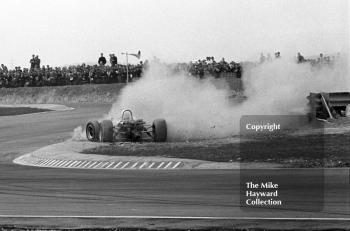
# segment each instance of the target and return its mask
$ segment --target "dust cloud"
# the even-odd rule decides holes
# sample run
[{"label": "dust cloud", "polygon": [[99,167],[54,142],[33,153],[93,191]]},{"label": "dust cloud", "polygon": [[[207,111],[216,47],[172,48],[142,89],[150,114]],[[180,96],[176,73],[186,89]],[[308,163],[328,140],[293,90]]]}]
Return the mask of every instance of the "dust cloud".
[{"label": "dust cloud", "polygon": [[71,135],[72,136],[72,140],[79,141],[83,141],[87,140],[85,133],[85,130],[81,127],[83,126],[79,126],[77,127],[73,130],[73,131]]},{"label": "dust cloud", "polygon": [[245,113],[252,114],[278,114],[304,114],[308,112],[307,103],[307,97],[310,92],[315,92],[350,91],[350,86],[347,57],[339,57],[332,66],[326,63],[314,66],[309,63],[296,64],[295,60],[279,59],[259,65],[249,70],[243,78],[243,84],[245,87],[245,94],[249,99],[242,105]]},{"label": "dust cloud", "polygon": [[118,120],[122,109],[131,109],[137,118],[141,118],[150,123],[155,119],[162,118],[166,120],[168,128],[168,139],[173,140],[201,139],[208,138],[229,136],[232,131],[233,122],[232,117],[232,109],[229,105],[229,92],[228,88],[217,88],[213,83],[212,78],[201,80],[189,76],[184,73],[179,73],[175,74],[164,64],[152,62],[148,70],[140,80],[125,87],[122,91],[118,101],[114,104],[109,114],[114,120]]},{"label": "dust cloud", "polygon": [[223,88],[222,79],[207,78],[201,79],[189,76],[185,73],[174,73],[167,65],[156,62],[151,62],[149,67],[140,80],[130,84],[122,90],[118,100],[113,105],[106,118],[110,118],[116,123],[120,118],[120,112],[124,109],[131,109],[136,117],[151,123],[154,119],[163,118],[167,121],[168,129],[168,137],[170,141],[179,140],[190,140],[228,137],[239,133],[239,120],[242,115],[275,115],[306,114],[308,110],[306,97],[311,92],[344,91],[350,91],[350,84],[348,76],[346,59],[338,59],[333,66],[325,65],[314,67],[308,63],[298,64],[293,60],[280,58],[276,60],[257,65],[245,70],[242,79],[244,88],[242,92],[247,98],[243,103],[233,103],[229,96],[233,94],[227,85]]}]

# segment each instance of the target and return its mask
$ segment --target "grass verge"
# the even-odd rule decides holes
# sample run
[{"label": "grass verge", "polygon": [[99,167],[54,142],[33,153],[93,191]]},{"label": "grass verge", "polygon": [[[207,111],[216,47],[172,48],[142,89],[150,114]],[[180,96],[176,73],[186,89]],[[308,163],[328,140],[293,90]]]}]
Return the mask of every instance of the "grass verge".
[{"label": "grass verge", "polygon": [[197,142],[157,143],[115,143],[108,146],[100,146],[95,148],[83,150],[82,153],[107,155],[116,156],[157,156],[173,158],[182,158],[222,162],[240,161],[241,162],[261,162],[280,163],[287,167],[350,167],[350,133],[345,134],[335,134],[315,135],[297,136],[275,137],[269,137],[241,142],[204,141]]}]

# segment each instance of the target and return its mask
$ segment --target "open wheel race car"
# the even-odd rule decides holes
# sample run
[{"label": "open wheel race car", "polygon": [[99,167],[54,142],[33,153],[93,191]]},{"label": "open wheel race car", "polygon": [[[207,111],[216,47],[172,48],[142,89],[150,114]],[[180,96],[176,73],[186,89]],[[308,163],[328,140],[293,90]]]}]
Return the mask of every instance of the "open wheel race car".
[{"label": "open wheel race car", "polygon": [[144,141],[165,142],[167,138],[167,127],[165,119],[155,119],[152,124],[146,124],[146,122],[141,119],[134,119],[131,110],[122,110],[121,120],[117,124],[113,124],[111,120],[103,120],[102,122],[94,121],[89,121],[86,126],[86,136],[89,141],[97,142],[130,141],[136,142],[137,141]]}]

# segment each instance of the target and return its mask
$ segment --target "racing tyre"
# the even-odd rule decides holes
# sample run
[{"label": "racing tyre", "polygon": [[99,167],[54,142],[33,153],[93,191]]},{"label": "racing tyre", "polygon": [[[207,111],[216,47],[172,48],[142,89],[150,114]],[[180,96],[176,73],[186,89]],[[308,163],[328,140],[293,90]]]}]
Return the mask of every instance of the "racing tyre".
[{"label": "racing tyre", "polygon": [[100,139],[101,142],[112,142],[113,140],[113,124],[111,120],[103,120],[101,124]]},{"label": "racing tyre", "polygon": [[167,128],[166,121],[163,119],[157,119],[155,120],[154,120],[152,128],[153,130],[153,138],[155,142],[165,142],[167,138]]},{"label": "racing tyre", "polygon": [[88,140],[93,142],[97,142],[99,141],[100,133],[100,125],[98,121],[89,121],[86,126],[86,136]]}]

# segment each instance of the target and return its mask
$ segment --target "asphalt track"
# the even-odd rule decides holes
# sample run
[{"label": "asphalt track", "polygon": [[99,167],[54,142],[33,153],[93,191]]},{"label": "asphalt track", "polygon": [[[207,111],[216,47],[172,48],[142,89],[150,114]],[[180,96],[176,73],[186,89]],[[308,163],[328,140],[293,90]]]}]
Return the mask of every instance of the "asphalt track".
[{"label": "asphalt track", "polygon": [[[260,175],[272,176],[281,180],[286,186],[285,200],[294,201],[295,207],[280,209],[263,209],[245,210],[240,207],[240,179],[239,170],[208,170],[152,171],[121,171],[70,169],[40,168],[16,165],[11,163],[14,158],[49,144],[60,142],[70,137],[74,128],[85,123],[89,119],[99,117],[109,111],[110,105],[68,105],[75,107],[74,111],[52,112],[5,117],[0,117],[0,218],[42,216],[60,216],[113,218],[118,216],[123,219],[134,218],[160,218],[195,219],[192,225],[197,223],[196,219],[222,219],[233,224],[235,220],[265,218],[309,218],[313,219],[330,218],[336,221],[350,219],[350,209],[349,169],[329,169],[324,171],[324,179],[322,200],[315,201],[315,194],[310,191],[310,184],[315,181],[320,170],[314,169],[299,169],[267,170],[256,172]],[[299,184],[295,184],[290,176],[295,175],[304,176],[306,180]],[[131,219],[124,224],[135,225],[135,220]],[[316,210],[310,203],[318,203]],[[175,224],[169,221],[169,227]]]}]

